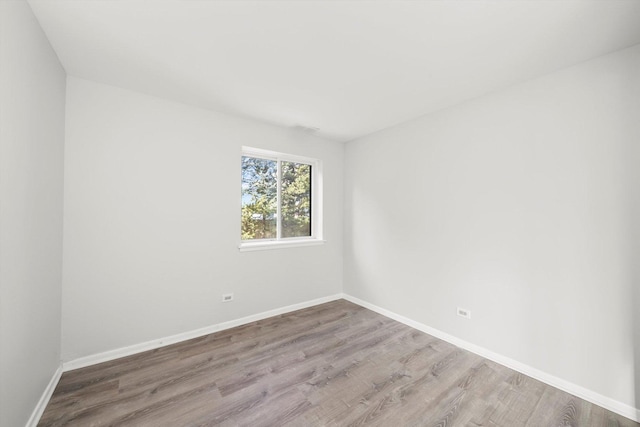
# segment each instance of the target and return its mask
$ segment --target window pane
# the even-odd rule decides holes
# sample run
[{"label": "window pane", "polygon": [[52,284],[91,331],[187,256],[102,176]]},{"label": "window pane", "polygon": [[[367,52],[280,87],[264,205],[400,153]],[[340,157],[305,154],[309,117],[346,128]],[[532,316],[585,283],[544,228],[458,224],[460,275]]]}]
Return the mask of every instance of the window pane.
[{"label": "window pane", "polygon": [[282,162],[281,167],[281,192],[282,202],[281,207],[282,237],[294,237],[311,236],[311,166],[306,164],[287,162]]},{"label": "window pane", "polygon": [[277,206],[277,161],[244,156],[242,156],[242,240],[261,239],[269,239],[276,238]]}]

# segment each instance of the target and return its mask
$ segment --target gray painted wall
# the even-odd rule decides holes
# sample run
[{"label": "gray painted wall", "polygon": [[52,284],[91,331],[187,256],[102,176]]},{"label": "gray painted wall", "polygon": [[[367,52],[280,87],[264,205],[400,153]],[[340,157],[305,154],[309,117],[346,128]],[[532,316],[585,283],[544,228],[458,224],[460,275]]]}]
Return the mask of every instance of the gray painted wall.
[{"label": "gray painted wall", "polygon": [[65,72],[26,2],[22,1],[1,1],[0,6],[0,151],[0,426],[19,426],[25,424],[60,363],[62,238]]},{"label": "gray painted wall", "polygon": [[[345,228],[345,292],[359,298],[634,407],[638,407],[638,302],[640,252],[638,247],[639,137],[638,86],[640,82],[640,45],[399,125],[346,145]],[[456,306],[471,310],[472,320],[456,316]]]},{"label": "gray painted wall", "polygon": [[[172,102],[109,86],[69,77],[67,97],[67,136],[65,150],[65,192],[63,300],[63,360],[70,360],[151,340],[342,292],[343,145],[285,129]],[[321,159],[324,172],[324,245],[240,253],[240,158],[242,145]],[[221,304],[222,293],[235,293],[234,302]]]}]

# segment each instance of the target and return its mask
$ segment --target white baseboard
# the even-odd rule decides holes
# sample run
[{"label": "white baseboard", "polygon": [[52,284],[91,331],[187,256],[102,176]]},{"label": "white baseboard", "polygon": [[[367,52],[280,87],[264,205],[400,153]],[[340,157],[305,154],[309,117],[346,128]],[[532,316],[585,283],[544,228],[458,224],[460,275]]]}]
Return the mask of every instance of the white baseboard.
[{"label": "white baseboard", "polygon": [[68,361],[63,363],[63,372],[85,367],[154,349],[184,341],[228,329],[264,319],[317,305],[343,298],[343,294],[336,294],[334,295],[320,298],[271,310],[257,314],[186,332],[121,348],[95,354]]},{"label": "white baseboard", "polygon": [[46,388],[41,396],[26,425],[26,427],[36,427],[57,385],[63,372],[62,365],[60,365],[55,372],[52,377]]},{"label": "white baseboard", "polygon": [[547,373],[522,363],[461,339],[385,309],[347,294],[343,294],[344,299],[366,308],[447,342],[526,375],[592,403],[640,423],[640,409],[631,406]]}]

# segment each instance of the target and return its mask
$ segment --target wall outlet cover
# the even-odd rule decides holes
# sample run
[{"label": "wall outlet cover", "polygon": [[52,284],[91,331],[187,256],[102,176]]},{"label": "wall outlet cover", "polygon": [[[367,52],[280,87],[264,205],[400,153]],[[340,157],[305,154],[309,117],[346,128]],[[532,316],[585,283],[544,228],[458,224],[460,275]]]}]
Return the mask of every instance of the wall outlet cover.
[{"label": "wall outlet cover", "polygon": [[462,317],[469,319],[471,319],[471,314],[470,310],[458,307],[457,310],[457,314]]}]

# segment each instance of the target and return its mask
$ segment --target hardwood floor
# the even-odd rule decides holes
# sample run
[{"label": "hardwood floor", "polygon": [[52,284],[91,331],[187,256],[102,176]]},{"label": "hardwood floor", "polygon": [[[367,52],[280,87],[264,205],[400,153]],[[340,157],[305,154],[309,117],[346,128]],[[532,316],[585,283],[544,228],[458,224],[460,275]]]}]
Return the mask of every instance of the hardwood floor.
[{"label": "hardwood floor", "polygon": [[346,301],[339,300],[102,364],[64,373],[40,421],[39,426],[359,426],[582,426],[635,426],[639,424],[452,345]]}]

